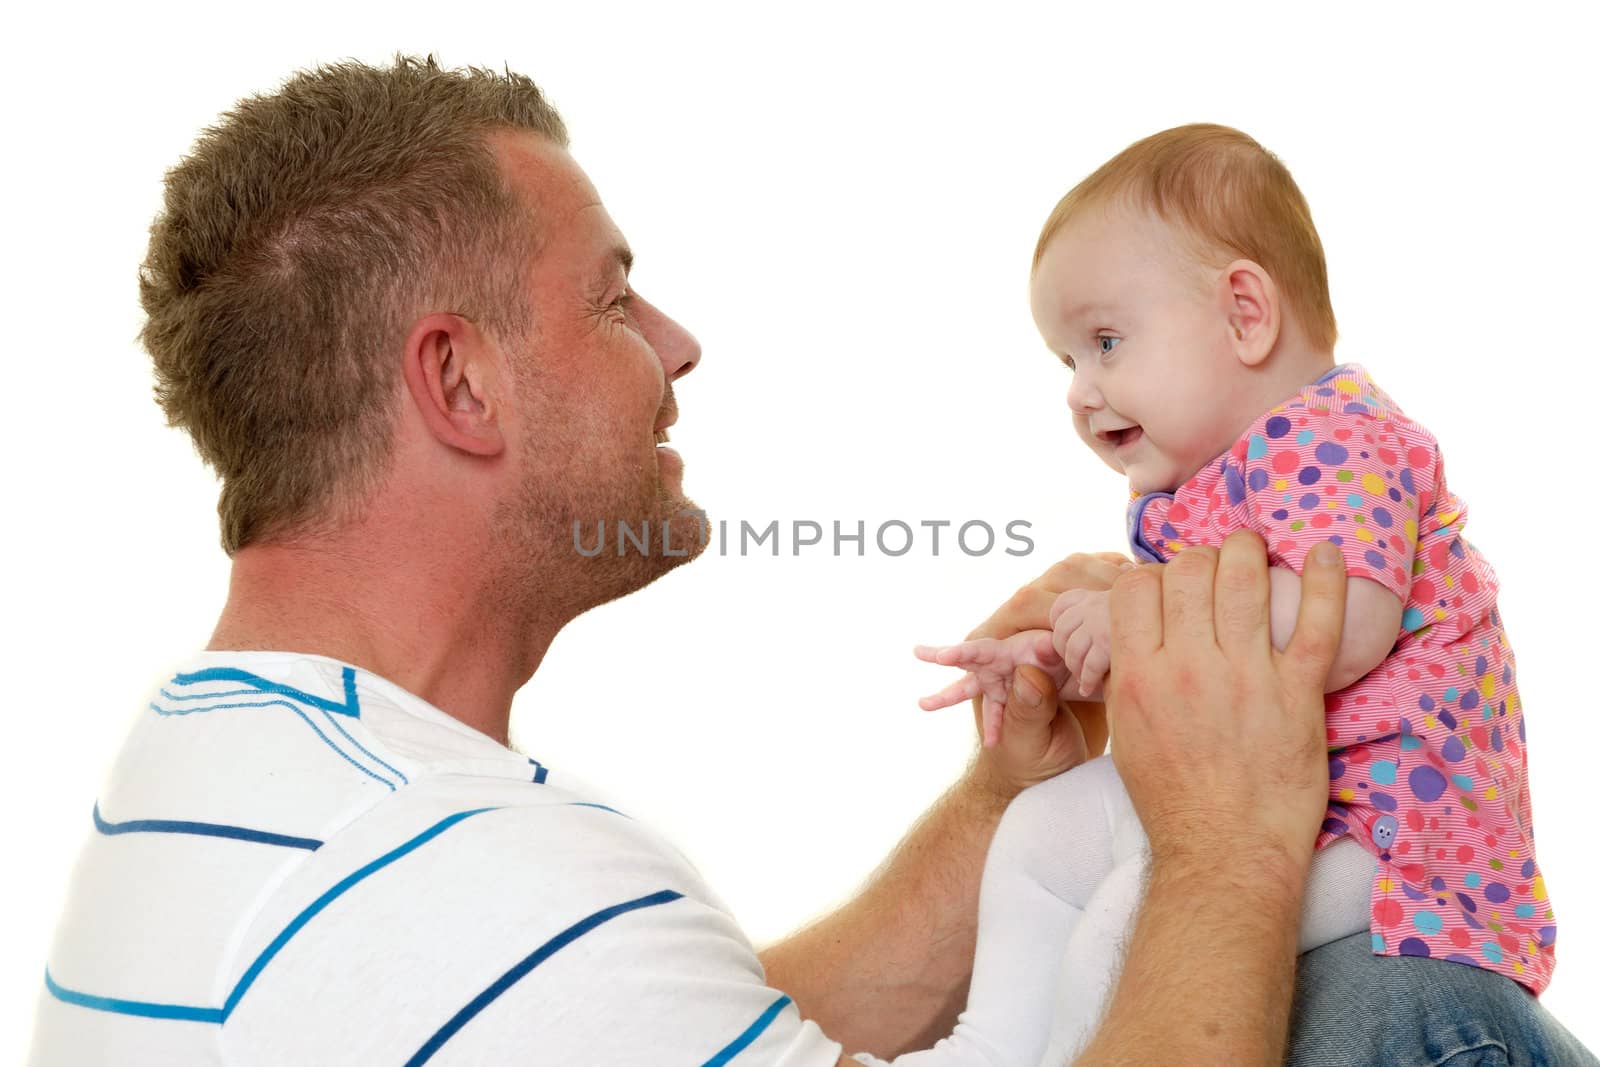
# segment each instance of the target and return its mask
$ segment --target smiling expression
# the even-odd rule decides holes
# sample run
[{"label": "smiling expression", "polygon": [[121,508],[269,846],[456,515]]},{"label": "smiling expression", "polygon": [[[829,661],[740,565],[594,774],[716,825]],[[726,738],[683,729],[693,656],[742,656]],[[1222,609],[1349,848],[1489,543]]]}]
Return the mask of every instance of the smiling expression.
[{"label": "smiling expression", "polygon": [[1074,374],[1067,399],[1078,436],[1111,468],[1126,475],[1135,492],[1172,491],[1227,448],[1253,412],[1240,377],[1244,370],[1228,342],[1232,332],[1220,282],[1211,283],[1186,252],[1177,234],[1153,216],[1122,209],[1090,210],[1067,223],[1048,243],[1029,286],[1033,318],[1047,345]]},{"label": "smiling expression", "polygon": [[[581,562],[600,599],[624,594],[698,553],[698,520],[680,514],[694,506],[682,492],[682,459],[663,442],[678,413],[672,383],[697,365],[701,350],[694,337],[635,291],[629,278],[634,256],[588,178],[565,150],[531,133],[515,133],[494,141],[507,181],[528,205],[540,246],[529,270],[530,329],[517,351],[508,352],[517,398],[519,489],[502,507],[496,523],[532,557],[552,549],[576,560],[574,522],[591,542],[602,521],[609,537],[621,521],[637,531],[648,521],[652,548],[649,553],[603,553]],[[661,554],[660,528],[673,517],[672,555]]]}]

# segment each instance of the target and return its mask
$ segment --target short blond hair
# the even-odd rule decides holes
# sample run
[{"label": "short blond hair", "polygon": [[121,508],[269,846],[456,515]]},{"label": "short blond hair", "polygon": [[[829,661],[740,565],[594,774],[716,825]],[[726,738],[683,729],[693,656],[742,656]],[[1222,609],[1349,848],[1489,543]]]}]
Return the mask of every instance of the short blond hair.
[{"label": "short blond hair", "polygon": [[1288,309],[1314,349],[1331,351],[1337,339],[1337,326],[1329,294],[1325,255],[1306,200],[1283,162],[1248,135],[1227,126],[1200,123],[1172,128],[1137,141],[1114,156],[1062,197],[1044,224],[1032,261],[1035,270],[1052,238],[1072,219],[1092,210],[1118,207],[1152,213],[1186,239],[1197,281],[1202,268],[1219,270],[1238,257],[1252,260],[1263,268],[1277,286]]},{"label": "short blond hair", "polygon": [[189,154],[166,174],[164,208],[153,224],[138,287],[147,319],[140,336],[154,363],[155,395],[170,425],[183,428],[222,482],[218,505],[222,547],[229,556],[254,541],[319,532],[351,516],[388,469],[400,377],[399,346],[414,319],[430,311],[456,311],[510,340],[527,328],[526,278],[536,247],[535,221],[503,177],[486,135],[500,129],[529,130],[565,147],[566,127],[532,81],[509,71],[441,69],[434,59],[398,56],[388,68],[346,62],[297,73],[274,93],[245,98],[200,137]]}]

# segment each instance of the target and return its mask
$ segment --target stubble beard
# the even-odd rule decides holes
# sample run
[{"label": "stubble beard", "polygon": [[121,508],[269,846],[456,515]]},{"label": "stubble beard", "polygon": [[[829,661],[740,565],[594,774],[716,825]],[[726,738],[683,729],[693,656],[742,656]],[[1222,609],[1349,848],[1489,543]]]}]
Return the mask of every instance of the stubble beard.
[{"label": "stubble beard", "polygon": [[[697,506],[680,491],[666,485],[653,458],[630,485],[597,484],[578,471],[531,471],[514,497],[496,506],[494,526],[501,574],[497,583],[509,614],[517,618],[571,618],[591,608],[634,592],[702,554],[709,540],[705,522],[692,512]],[[632,540],[618,537],[622,523],[632,532]]]}]

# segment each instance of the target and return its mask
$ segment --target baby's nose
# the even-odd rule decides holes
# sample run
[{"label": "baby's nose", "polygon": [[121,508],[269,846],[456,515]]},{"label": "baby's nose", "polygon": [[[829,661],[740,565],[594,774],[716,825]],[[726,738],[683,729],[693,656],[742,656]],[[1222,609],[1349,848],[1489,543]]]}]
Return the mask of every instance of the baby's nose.
[{"label": "baby's nose", "polygon": [[1069,407],[1075,414],[1086,415],[1104,406],[1103,398],[1084,374],[1075,374],[1069,387],[1067,398]]}]

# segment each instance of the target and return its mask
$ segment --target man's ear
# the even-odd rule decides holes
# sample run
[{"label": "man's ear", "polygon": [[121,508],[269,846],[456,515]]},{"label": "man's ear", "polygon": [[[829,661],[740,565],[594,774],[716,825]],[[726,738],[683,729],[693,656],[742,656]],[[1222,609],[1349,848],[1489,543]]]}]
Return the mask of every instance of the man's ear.
[{"label": "man's ear", "polygon": [[1279,294],[1276,285],[1260,265],[1251,260],[1241,259],[1232,262],[1223,271],[1220,284],[1222,308],[1231,335],[1230,342],[1240,363],[1255,368],[1264,362],[1275,346],[1281,327]]},{"label": "man's ear", "polygon": [[403,374],[409,396],[429,430],[441,443],[474,455],[493,456],[505,448],[498,359],[484,334],[471,321],[452,313],[432,313],[417,321],[407,335],[404,349]]}]

